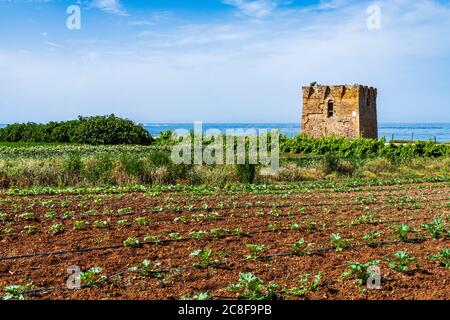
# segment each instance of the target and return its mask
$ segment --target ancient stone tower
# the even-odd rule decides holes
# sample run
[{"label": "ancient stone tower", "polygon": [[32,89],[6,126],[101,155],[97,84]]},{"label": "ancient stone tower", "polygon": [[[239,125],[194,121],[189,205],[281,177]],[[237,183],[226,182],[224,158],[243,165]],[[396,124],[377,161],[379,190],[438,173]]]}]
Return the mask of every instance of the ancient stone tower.
[{"label": "ancient stone tower", "polygon": [[377,89],[370,87],[359,85],[315,86],[302,87],[303,97],[302,132],[313,137],[318,137],[334,135],[346,137],[352,139],[359,137],[373,138],[378,139],[377,116]]}]

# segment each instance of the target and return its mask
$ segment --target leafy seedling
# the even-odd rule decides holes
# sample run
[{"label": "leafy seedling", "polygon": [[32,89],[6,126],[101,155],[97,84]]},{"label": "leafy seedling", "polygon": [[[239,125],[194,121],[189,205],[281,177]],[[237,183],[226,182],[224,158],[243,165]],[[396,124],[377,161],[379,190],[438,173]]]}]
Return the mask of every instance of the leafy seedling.
[{"label": "leafy seedling", "polygon": [[303,238],[293,243],[286,245],[290,248],[292,248],[295,254],[300,256],[303,255],[309,255],[312,253],[310,249],[313,245],[314,247],[314,243],[306,243],[304,239]]},{"label": "leafy seedling", "polygon": [[254,260],[260,258],[262,255],[267,249],[268,248],[264,245],[251,244],[247,244],[246,247],[250,252],[250,255],[246,255],[245,258],[247,260]]},{"label": "leafy seedling", "polygon": [[446,229],[444,222],[440,219],[437,219],[433,221],[428,223],[422,224],[421,227],[427,230],[434,239],[438,239],[444,236],[449,233]]},{"label": "leafy seedling", "polygon": [[376,273],[370,270],[370,268],[379,264],[381,260],[373,260],[373,261],[366,263],[354,262],[350,262],[348,265],[349,271],[343,273],[343,278],[352,277],[356,278],[357,283],[361,285],[364,285],[368,282],[366,281]]},{"label": "leafy seedling", "polygon": [[431,255],[428,257],[429,259],[434,261],[439,264],[439,265],[444,266],[447,268],[450,268],[450,249],[444,249],[440,251],[439,254]]},{"label": "leafy seedling", "polygon": [[202,293],[198,293],[192,296],[183,296],[179,299],[182,300],[191,300],[189,301],[196,300],[211,300],[212,298],[212,296],[207,292],[200,292]]},{"label": "leafy seedling", "polygon": [[154,262],[148,259],[144,259],[138,266],[132,267],[128,271],[133,272],[139,273],[141,276],[146,277],[150,277],[148,276],[154,277],[160,279],[164,278],[159,270],[160,265],[161,267],[161,262]]},{"label": "leafy seedling", "polygon": [[182,239],[182,237],[179,233],[173,232],[174,233],[169,233],[168,235],[172,240],[177,241]]},{"label": "leafy seedling", "polygon": [[370,232],[364,235],[361,239],[361,240],[365,242],[371,247],[376,247],[380,245],[380,243],[378,240],[378,239],[381,235],[381,233],[376,231],[372,232]]},{"label": "leafy seedling", "polygon": [[38,227],[34,225],[25,225],[23,228],[23,232],[25,233],[32,234],[36,233],[38,229]]},{"label": "leafy seedling", "polygon": [[135,237],[129,237],[123,241],[124,246],[128,247],[132,247],[137,248],[142,247],[142,245],[139,240]]},{"label": "leafy seedling", "polygon": [[97,284],[98,282],[106,280],[106,276],[101,274],[102,272],[102,268],[98,267],[93,267],[88,270],[84,272],[79,272],[81,273],[77,276],[83,286],[91,287]]},{"label": "leafy seedling", "polygon": [[394,226],[392,229],[393,231],[396,235],[398,240],[405,242],[407,242],[409,239],[409,234],[412,233],[416,232],[416,230],[408,225],[406,224],[401,224],[397,226]]},{"label": "leafy seedling", "polygon": [[311,274],[304,274],[300,275],[300,279],[299,282],[300,286],[291,288],[286,291],[288,295],[299,296],[304,296],[308,293],[311,292],[318,291],[322,285],[321,281],[322,277],[322,275],[323,274],[319,273],[311,277]]},{"label": "leafy seedling", "polygon": [[3,290],[5,293],[5,295],[1,296],[2,301],[3,300],[25,300],[28,296],[27,292],[32,288],[32,284],[27,284],[23,285],[8,285],[3,288]]},{"label": "leafy seedling", "polygon": [[400,251],[396,253],[395,253],[393,259],[387,259],[389,262],[389,267],[394,270],[404,273],[409,271],[412,269],[411,264],[411,263],[415,261],[417,259],[414,257],[410,257],[408,253],[405,251]]},{"label": "leafy seedling", "polygon": [[92,224],[95,228],[102,229],[106,229],[110,226],[109,225],[108,221],[104,220],[97,220],[92,223]]},{"label": "leafy seedling", "polygon": [[74,224],[74,230],[84,230],[88,227],[89,223],[89,222],[81,220],[79,221],[75,221]]},{"label": "leafy seedling", "polygon": [[140,226],[146,226],[150,224],[150,222],[148,218],[146,217],[139,217],[135,219],[135,223]]},{"label": "leafy seedling", "polygon": [[239,276],[238,283],[229,285],[228,290],[232,291],[237,292],[237,298],[241,299],[254,300],[273,300],[279,298],[279,293],[280,285],[276,284],[265,285],[265,282],[257,277],[251,273],[244,273]]},{"label": "leafy seedling", "polygon": [[63,233],[65,230],[65,226],[62,224],[61,224],[55,223],[57,224],[52,224],[50,227],[51,234],[52,232],[54,235]]},{"label": "leafy seedling", "polygon": [[25,212],[27,213],[23,213],[19,215],[19,218],[30,221],[31,220],[36,220],[36,215],[35,213]]},{"label": "leafy seedling", "polygon": [[190,255],[191,257],[195,257],[199,259],[198,263],[195,263],[194,266],[197,266],[205,268],[208,267],[214,267],[220,264],[219,260],[215,259],[213,259],[212,250],[210,249],[200,249],[193,251]]},{"label": "leafy seedling", "polygon": [[144,243],[150,243],[157,244],[161,243],[162,240],[161,240],[160,236],[154,235],[147,235],[149,236],[145,236],[143,240]]},{"label": "leafy seedling", "polygon": [[342,252],[349,244],[348,240],[344,240],[340,234],[338,233],[334,233],[330,235],[330,240],[331,244],[335,247],[335,251],[338,252]]}]

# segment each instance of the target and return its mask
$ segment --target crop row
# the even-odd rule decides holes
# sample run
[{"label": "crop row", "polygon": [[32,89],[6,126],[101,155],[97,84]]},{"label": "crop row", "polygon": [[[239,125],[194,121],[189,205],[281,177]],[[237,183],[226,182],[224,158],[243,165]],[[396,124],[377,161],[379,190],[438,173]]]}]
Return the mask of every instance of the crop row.
[{"label": "crop row", "polygon": [[[411,190],[425,198],[428,194],[423,191],[431,191],[434,195],[437,189],[446,186],[440,185],[426,185],[421,188],[413,189],[391,189],[363,190],[353,192],[351,196],[346,193],[327,193],[326,195],[321,193],[287,193],[280,196],[284,201],[301,200],[307,200],[309,201],[323,198],[337,200],[354,201],[355,198],[358,201],[371,201],[378,198],[378,194],[389,191],[389,198],[393,199],[398,198],[410,199],[414,200]],[[123,201],[136,195],[122,194],[97,194],[93,195],[77,195],[62,197],[55,199],[48,198],[8,197],[0,198],[0,203],[5,208],[5,204],[12,203],[15,209],[23,208],[32,209],[37,205],[48,208],[50,207],[54,209],[61,207],[66,207],[70,205],[73,200],[77,201],[78,207],[82,207],[86,204],[103,205],[103,201],[116,199]],[[151,205],[157,206],[159,202],[170,202],[170,206],[165,206],[176,211],[181,210],[177,203],[203,201],[207,200],[217,202],[221,204],[234,204],[239,201],[252,205],[250,195],[228,195],[220,194],[205,196],[191,196],[167,194],[164,197],[162,193],[155,194],[153,193],[144,193],[142,197],[138,195],[142,200],[157,200],[156,203],[151,202]],[[257,205],[266,203],[267,200],[273,200],[273,194],[262,195],[253,195],[257,201]],[[362,192],[362,195],[357,196],[357,192]],[[191,206],[184,206],[190,210]],[[445,193],[445,189],[441,191]]]},{"label": "crop row", "polygon": [[[425,203],[429,208],[433,203],[438,202],[444,204],[435,204],[431,206],[434,208],[444,208],[449,207],[450,201],[446,204],[450,197],[438,198],[430,198],[422,197],[418,198],[410,197],[403,197],[395,198],[389,197],[380,202],[375,199],[369,198],[362,198],[352,202],[289,203],[273,204],[267,205],[263,202],[247,203],[240,205],[227,206],[221,205],[214,207],[209,207],[207,203],[199,207],[191,206],[193,205],[183,207],[173,206],[166,207],[162,206],[149,209],[135,209],[131,206],[123,207],[114,210],[103,205],[103,211],[92,209],[79,213],[73,212],[69,206],[59,207],[51,206],[45,214],[37,214],[28,209],[28,211],[13,214],[11,211],[20,211],[20,208],[10,209],[10,213],[0,212],[0,222],[17,222],[21,221],[28,222],[34,222],[43,219],[50,221],[95,217],[127,217],[145,214],[145,217],[140,217],[141,220],[154,223],[169,221],[173,221],[182,223],[205,221],[209,220],[214,221],[230,218],[246,218],[254,215],[245,212],[246,211],[224,215],[220,211],[239,210],[256,210],[255,217],[265,217],[269,216],[278,217],[288,217],[313,215],[322,213],[329,214],[336,207],[343,206],[347,207],[352,206],[364,206],[362,211],[367,211],[369,205],[371,210],[392,208],[399,209],[417,210],[422,209]],[[283,213],[282,209],[291,209],[299,207],[297,212],[293,212]],[[322,207],[322,211],[307,211],[308,208]],[[150,217],[146,215],[150,213],[156,213],[155,217]],[[57,215],[56,209],[65,209]],[[175,218],[170,213],[177,213]],[[167,212],[170,215],[162,215]],[[188,215],[182,213],[189,213]]]},{"label": "crop row", "polygon": [[[141,276],[156,278],[162,280],[165,273],[176,272],[178,273],[192,269],[207,269],[228,268],[228,262],[219,260],[221,256],[209,249],[198,249],[190,253],[190,257],[196,262],[186,265],[179,265],[165,268],[161,268],[161,263],[145,259],[140,264],[130,267],[124,268],[107,276],[102,274],[102,269],[98,267],[91,268],[82,273],[81,277],[82,283],[78,289],[97,286],[109,281],[118,276],[123,276],[130,272]],[[298,241],[298,242],[286,245],[292,249],[290,251],[273,254],[263,254],[266,250],[265,246],[251,245],[246,245],[249,254],[240,259],[233,260],[233,265],[241,265],[246,262],[259,260],[266,261],[271,259],[283,257],[308,256],[319,254],[326,251],[335,251],[340,252],[366,246],[372,248],[381,246],[397,244],[402,241],[384,241],[379,243],[375,246],[372,244],[349,244],[342,248],[337,245],[313,248],[304,242]],[[401,273],[406,273],[421,267],[416,263],[417,258],[411,255],[406,251],[399,251],[390,258],[385,260],[389,262],[389,268]],[[371,275],[368,269],[371,266],[379,264],[381,260],[374,260],[366,263],[360,262],[348,262],[348,271],[342,274],[343,278],[348,277],[352,278],[361,285],[364,284]],[[58,290],[69,290],[65,287],[31,288],[31,285],[10,285],[5,287],[5,291],[13,295],[8,298],[23,298],[33,295]],[[448,268],[450,265],[450,253],[448,249],[429,256],[428,259],[434,261],[438,264]],[[298,290],[282,293],[296,293],[300,296],[305,296],[308,290]],[[423,242],[429,240],[425,238],[417,238],[415,239],[410,239],[408,243],[414,243]],[[252,299],[257,298],[254,296],[239,296],[238,294],[237,298]],[[303,289],[312,289],[303,287]],[[242,278],[243,274],[239,276]]]},{"label": "crop row", "polygon": [[69,187],[65,188],[37,187],[27,189],[19,188],[12,188],[6,191],[6,195],[17,195],[24,196],[74,194],[120,193],[143,192],[151,193],[166,192],[184,193],[188,194],[201,196],[226,192],[228,194],[238,193],[257,194],[294,191],[303,193],[318,192],[347,192],[360,191],[359,187],[371,187],[401,185],[409,185],[409,188],[418,188],[417,184],[426,183],[446,183],[450,182],[450,177],[424,177],[426,178],[406,179],[370,180],[356,180],[352,179],[332,182],[324,181],[275,184],[244,184],[226,185],[222,187],[217,187],[205,185],[137,185],[124,187],[120,186],[84,187]]},{"label": "crop row", "polygon": [[[407,240],[409,234],[417,234],[418,229],[404,223],[409,222],[429,220],[429,217],[417,217],[402,219],[386,219],[382,217],[376,217],[371,214],[366,214],[349,221],[341,221],[333,223],[325,222],[319,222],[311,220],[299,221],[292,221],[283,225],[276,223],[266,222],[265,224],[253,225],[252,230],[244,230],[241,228],[215,228],[200,230],[192,230],[187,234],[182,234],[175,232],[169,232],[166,236],[159,234],[146,235],[142,241],[135,237],[129,237],[124,240],[124,244],[139,247],[145,244],[167,244],[171,242],[196,240],[209,241],[221,239],[229,237],[248,238],[258,234],[282,232],[296,232],[301,231],[314,232],[320,229],[323,231],[329,229],[336,231],[340,227],[344,228],[371,225],[375,226],[382,225],[390,225],[390,229],[393,235],[401,240]],[[419,225],[430,234],[437,238],[450,234],[450,230],[446,230],[445,221],[449,219],[448,215],[439,214],[430,222]],[[10,260],[28,257],[33,257],[37,255],[47,255],[77,252],[84,252],[94,250],[107,250],[121,247],[121,245],[114,245],[97,248],[85,248],[77,250],[68,250],[56,251],[44,254],[36,253],[25,254],[15,257],[3,257],[0,260]],[[366,234],[361,238],[371,243],[376,243],[382,233],[378,230]],[[49,227],[52,234],[62,234],[65,230],[65,226],[61,224],[53,224]],[[81,225],[80,221],[74,221],[74,229],[79,231],[86,230],[88,223]],[[102,224],[97,227],[103,229]]]}]

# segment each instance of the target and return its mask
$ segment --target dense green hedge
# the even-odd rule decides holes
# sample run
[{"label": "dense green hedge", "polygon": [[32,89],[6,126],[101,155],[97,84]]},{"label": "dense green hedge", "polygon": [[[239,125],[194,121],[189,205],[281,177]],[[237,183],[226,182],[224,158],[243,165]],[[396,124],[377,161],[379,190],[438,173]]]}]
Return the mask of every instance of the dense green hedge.
[{"label": "dense green hedge", "polygon": [[[110,116],[80,117],[76,120],[61,122],[51,122],[47,124],[40,124],[30,123],[10,125],[0,130],[0,142],[55,143],[69,143],[99,145],[118,145],[123,144],[150,145],[154,148],[168,150],[179,141],[174,140],[170,131],[163,132],[155,141],[145,128],[130,121],[111,115]],[[427,142],[405,143],[387,143],[384,139],[378,140],[361,138],[353,140],[337,137],[314,138],[304,135],[300,135],[293,138],[285,136],[280,136],[280,152],[285,153],[316,155],[322,155],[331,154],[339,158],[362,159],[384,157],[394,161],[402,161],[417,157],[450,157],[450,145]],[[210,144],[212,140],[204,139],[203,146]],[[190,139],[195,139],[192,131]],[[270,148],[270,135],[268,143]],[[222,137],[224,142],[226,137]]]},{"label": "dense green hedge", "polygon": [[437,144],[433,142],[426,142],[420,141],[415,143],[401,144],[386,143],[385,139],[378,140],[361,138],[353,140],[337,137],[314,138],[304,135],[300,135],[294,138],[284,137],[280,137],[280,151],[284,153],[323,155],[331,153],[341,158],[350,158],[363,159],[381,157],[385,157],[394,161],[399,161],[419,157],[446,157],[450,156],[450,146],[445,144]]},{"label": "dense green hedge", "polygon": [[5,128],[0,129],[0,141],[5,142],[37,142],[50,143],[54,142],[65,143],[73,143],[97,145],[139,144],[140,145],[147,145],[152,143],[153,139],[149,133],[141,126],[136,124],[130,120],[119,118],[113,115],[108,116],[80,117],[76,120],[60,122],[51,122],[47,124],[26,123],[9,125]]}]

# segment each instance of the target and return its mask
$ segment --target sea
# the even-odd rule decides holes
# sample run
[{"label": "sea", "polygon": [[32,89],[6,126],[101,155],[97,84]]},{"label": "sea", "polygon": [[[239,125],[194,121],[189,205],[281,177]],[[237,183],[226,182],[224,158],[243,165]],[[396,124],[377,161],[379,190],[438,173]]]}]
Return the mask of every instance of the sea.
[{"label": "sea", "polygon": [[[430,140],[440,142],[450,142],[450,123],[381,123],[379,126],[379,138],[385,137],[387,141],[396,140],[426,141]],[[301,133],[300,123],[203,123],[202,128],[203,132],[209,129],[217,129],[224,133],[228,129],[254,129],[258,130],[265,129],[269,130],[278,129],[282,134],[293,137]],[[194,130],[194,123],[143,123],[144,128],[150,132],[152,136],[158,136],[162,132],[170,130],[174,131],[178,129]],[[0,124],[0,128],[5,127],[5,124]]]},{"label": "sea", "polygon": [[[379,138],[385,137],[387,141],[396,140],[410,140],[417,141],[419,140],[426,141],[430,140],[440,142],[450,142],[450,123],[407,123],[381,123],[379,126]],[[224,133],[228,129],[248,129],[252,128],[257,130],[262,129],[279,129],[282,134],[293,137],[301,133],[301,127],[299,123],[203,123],[202,126],[203,131],[210,129],[217,129]],[[183,129],[190,130],[194,129],[194,124],[178,123],[147,123],[142,125],[154,136],[158,136],[162,132],[169,130]]]}]

